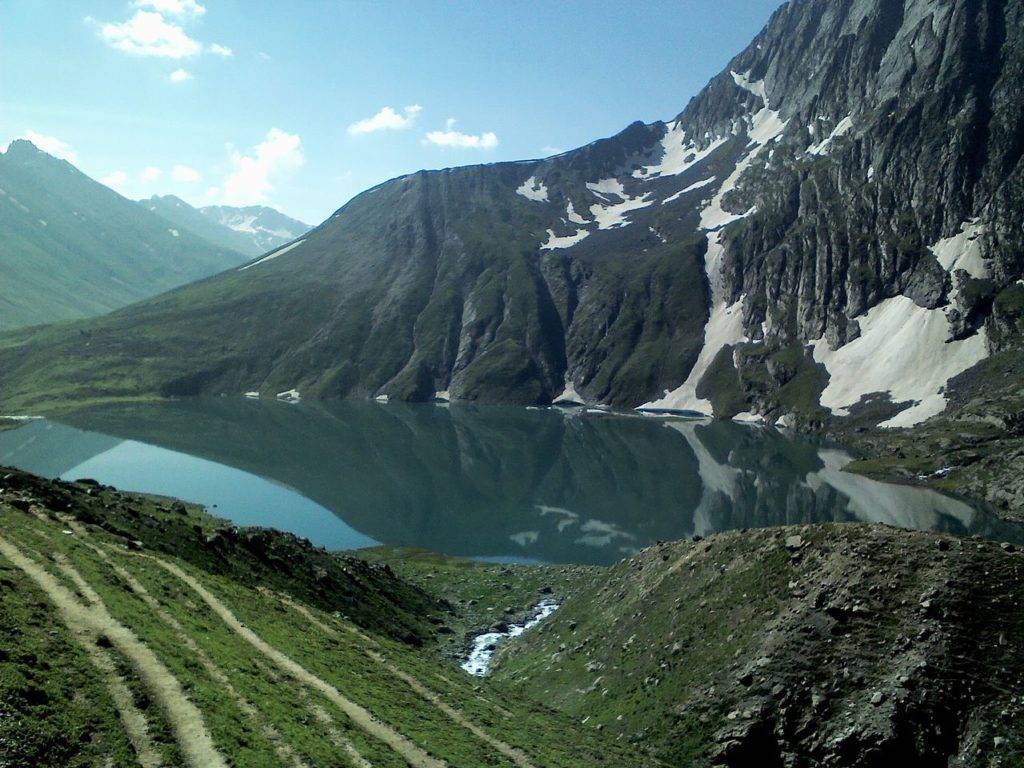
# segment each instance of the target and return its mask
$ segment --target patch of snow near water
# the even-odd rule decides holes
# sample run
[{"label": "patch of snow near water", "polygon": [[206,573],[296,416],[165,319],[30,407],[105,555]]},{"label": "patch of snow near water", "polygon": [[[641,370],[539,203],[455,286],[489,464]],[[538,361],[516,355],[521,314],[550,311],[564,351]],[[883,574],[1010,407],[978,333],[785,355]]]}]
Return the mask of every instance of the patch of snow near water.
[{"label": "patch of snow near water", "polygon": [[293,403],[297,403],[301,401],[301,395],[297,389],[292,389],[287,391],[281,392],[276,395],[276,399],[286,402]]},{"label": "patch of snow near water", "polygon": [[585,401],[577,392],[571,379],[566,376],[565,386],[563,392],[552,400],[552,404],[567,403],[584,405]]},{"label": "patch of snow near water", "polygon": [[903,411],[879,426],[886,427],[905,427],[914,425],[944,410],[947,401],[942,391],[949,379],[976,364],[987,356],[987,339],[984,329],[964,340],[948,342],[950,327],[944,311],[923,309],[906,296],[897,296],[881,302],[859,318],[861,336],[833,351],[823,337],[812,343],[815,362],[824,364],[830,376],[829,384],[821,394],[821,405],[838,415],[848,415],[849,409],[866,395],[879,392],[888,393],[894,402],[915,401],[916,405]]},{"label": "patch of snow near water", "polygon": [[705,259],[705,270],[711,290],[711,313],[705,328],[703,349],[685,381],[677,390],[667,391],[662,399],[641,405],[639,409],[660,410],[688,410],[712,416],[713,410],[710,401],[696,397],[696,387],[719,352],[725,346],[746,342],[742,320],[743,295],[735,303],[729,304],[720,267],[725,253],[721,237],[723,227],[754,212],[753,208],[742,214],[726,212],[722,207],[725,196],[734,189],[742,176],[763,149],[781,135],[786,125],[777,111],[770,110],[764,81],[750,81],[748,76],[733,72],[732,76],[738,86],[759,96],[764,101],[764,108],[755,114],[750,132],[751,148],[721,185],[712,199],[701,212],[700,226],[707,231],[708,244]]},{"label": "patch of snow near water", "polygon": [[249,391],[244,393],[243,397],[250,399],[260,399],[260,393],[257,391]]},{"label": "patch of snow near water", "polygon": [[516,189],[516,193],[530,200],[540,202],[548,202],[548,188],[541,182],[536,180],[534,176],[530,176],[522,185]]},{"label": "patch of snow near water", "polygon": [[530,619],[523,623],[510,625],[506,632],[489,632],[476,636],[473,640],[472,647],[466,659],[461,666],[464,671],[473,676],[483,677],[488,673],[493,656],[497,646],[510,638],[517,637],[532,628],[551,615],[559,608],[558,603],[551,599],[545,599],[536,606]]},{"label": "patch of snow near water", "polygon": [[290,251],[303,243],[306,238],[302,238],[290,244],[271,252],[254,262],[245,266],[241,267],[239,271],[244,271],[274,259]]},{"label": "patch of snow near water", "polygon": [[737,422],[749,424],[765,424],[764,418],[762,415],[751,412],[743,412],[732,417],[732,420]]}]

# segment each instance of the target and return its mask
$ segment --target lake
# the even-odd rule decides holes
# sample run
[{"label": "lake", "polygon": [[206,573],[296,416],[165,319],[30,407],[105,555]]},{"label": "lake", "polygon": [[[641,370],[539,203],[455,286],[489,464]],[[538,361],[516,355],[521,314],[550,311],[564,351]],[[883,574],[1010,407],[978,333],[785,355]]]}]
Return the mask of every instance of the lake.
[{"label": "lake", "polygon": [[87,477],[125,489],[175,496],[205,505],[212,513],[243,525],[269,526],[291,531],[329,549],[353,549],[381,544],[424,547],[447,554],[504,561],[608,564],[655,542],[740,528],[833,521],[865,521],[1015,541],[1024,540],[1020,529],[969,503],[924,489],[878,482],[840,471],[848,456],[836,448],[774,429],[730,423],[557,409],[364,402],[294,404],[220,398],[94,408],[0,432],[0,462],[46,476],[73,479]]}]

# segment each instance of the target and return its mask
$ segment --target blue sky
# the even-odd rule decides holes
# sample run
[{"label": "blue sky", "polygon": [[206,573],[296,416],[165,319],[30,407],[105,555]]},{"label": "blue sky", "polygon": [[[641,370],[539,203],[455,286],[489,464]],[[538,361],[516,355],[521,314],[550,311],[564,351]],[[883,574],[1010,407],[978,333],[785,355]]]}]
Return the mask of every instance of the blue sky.
[{"label": "blue sky", "polygon": [[419,169],[545,156],[616,133],[632,121],[670,118],[759,31],[781,0],[691,0],[632,2],[597,0],[451,0],[327,1],[273,2],[233,0],[4,0],[0,28],[0,148],[13,138],[27,135],[132,198],[172,192],[197,205],[265,203],[312,223],[319,222],[358,192],[383,180]]}]

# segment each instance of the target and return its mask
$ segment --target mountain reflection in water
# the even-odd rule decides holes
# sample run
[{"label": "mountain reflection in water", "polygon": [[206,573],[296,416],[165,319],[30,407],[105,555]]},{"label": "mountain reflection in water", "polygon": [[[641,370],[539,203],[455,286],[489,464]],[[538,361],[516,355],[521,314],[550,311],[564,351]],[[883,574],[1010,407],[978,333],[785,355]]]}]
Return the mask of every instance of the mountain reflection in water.
[{"label": "mountain reflection in water", "polygon": [[448,406],[341,402],[295,405],[221,398],[89,409],[0,433],[0,463],[67,479],[87,476],[128,489],[177,495],[210,506],[212,512],[242,524],[274,525],[332,548],[355,548],[379,543],[423,547],[454,555],[523,561],[609,563],[655,542],[738,528],[831,521],[866,521],[1020,541],[1020,530],[963,501],[923,489],[878,482],[840,471],[848,457],[837,449],[774,430],[728,423],[458,404]]}]

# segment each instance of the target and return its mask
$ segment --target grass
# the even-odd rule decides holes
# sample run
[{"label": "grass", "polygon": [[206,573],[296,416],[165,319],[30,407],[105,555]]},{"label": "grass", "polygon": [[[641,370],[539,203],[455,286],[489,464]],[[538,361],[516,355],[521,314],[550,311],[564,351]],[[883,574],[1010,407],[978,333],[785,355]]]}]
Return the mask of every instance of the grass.
[{"label": "grass", "polygon": [[67,629],[55,621],[51,605],[22,572],[0,559],[0,735],[0,764],[7,766],[36,766],[40,768],[89,768],[102,764],[107,757],[117,765],[131,765],[133,751],[120,723],[113,703],[95,668]]},{"label": "grass", "polygon": [[541,599],[549,597],[561,602],[603,569],[583,566],[514,566],[481,562],[446,556],[427,550],[405,547],[379,547],[358,552],[357,556],[372,563],[386,565],[402,578],[440,597],[453,606],[453,611],[443,616],[451,633],[443,633],[439,639],[443,654],[451,658],[460,657],[467,646],[468,637],[500,621],[517,621],[529,613]]},{"label": "grass", "polygon": [[[202,713],[216,747],[237,766],[277,766],[281,743],[308,765],[338,765],[340,751],[328,729],[318,720],[315,707],[330,711],[334,729],[376,766],[405,765],[386,745],[367,735],[319,693],[296,682],[231,630],[191,589],[146,555],[124,548],[125,538],[92,525],[68,535],[64,523],[52,518],[45,522],[0,502],[3,534],[70,588],[72,583],[61,575],[50,558],[63,556],[98,594],[112,616],[127,627],[160,659]],[[362,630],[335,612],[302,601],[300,611],[279,590],[238,578],[234,569],[221,567],[217,574],[198,564],[159,553],[198,579],[253,632],[450,766],[513,766],[512,762],[483,739],[455,721],[397,675],[388,664],[413,677],[486,733],[525,752],[534,765],[555,768],[598,765],[654,765],[645,755],[594,732],[568,744],[564,737],[569,723],[562,714],[491,681],[472,678],[439,657],[435,648],[418,649],[377,630]],[[4,582],[4,621],[0,622],[0,647],[15,651],[0,662],[0,702],[25,700],[23,677],[30,671],[51,689],[45,700],[64,709],[57,719],[26,703],[17,706],[35,738],[23,747],[40,755],[37,765],[103,765],[98,755],[121,755],[115,765],[132,763],[113,705],[104,701],[104,684],[41,596],[24,587],[24,577],[0,558]],[[123,659],[120,669],[167,765],[183,765],[172,731],[130,665]],[[217,523],[157,499],[125,496],[118,501],[166,526],[184,518],[215,531]],[[70,513],[93,519],[89,502],[110,503],[108,496],[73,492]],[[73,696],[71,683],[103,706],[64,707]],[[24,646],[54,662],[31,669],[19,649]],[[516,580],[516,592],[525,595],[544,575],[532,574]],[[117,571],[123,569],[158,602],[157,610]],[[66,744],[54,743],[58,724],[70,735]],[[76,735],[87,730],[96,733],[97,748]],[[234,546],[219,549],[220,558],[232,559]],[[452,563],[446,567],[453,573],[475,567]],[[454,578],[452,595],[469,586]],[[384,663],[376,661],[368,652],[383,654]],[[425,576],[427,557],[417,559]],[[492,587],[495,601],[505,587]]]}]

